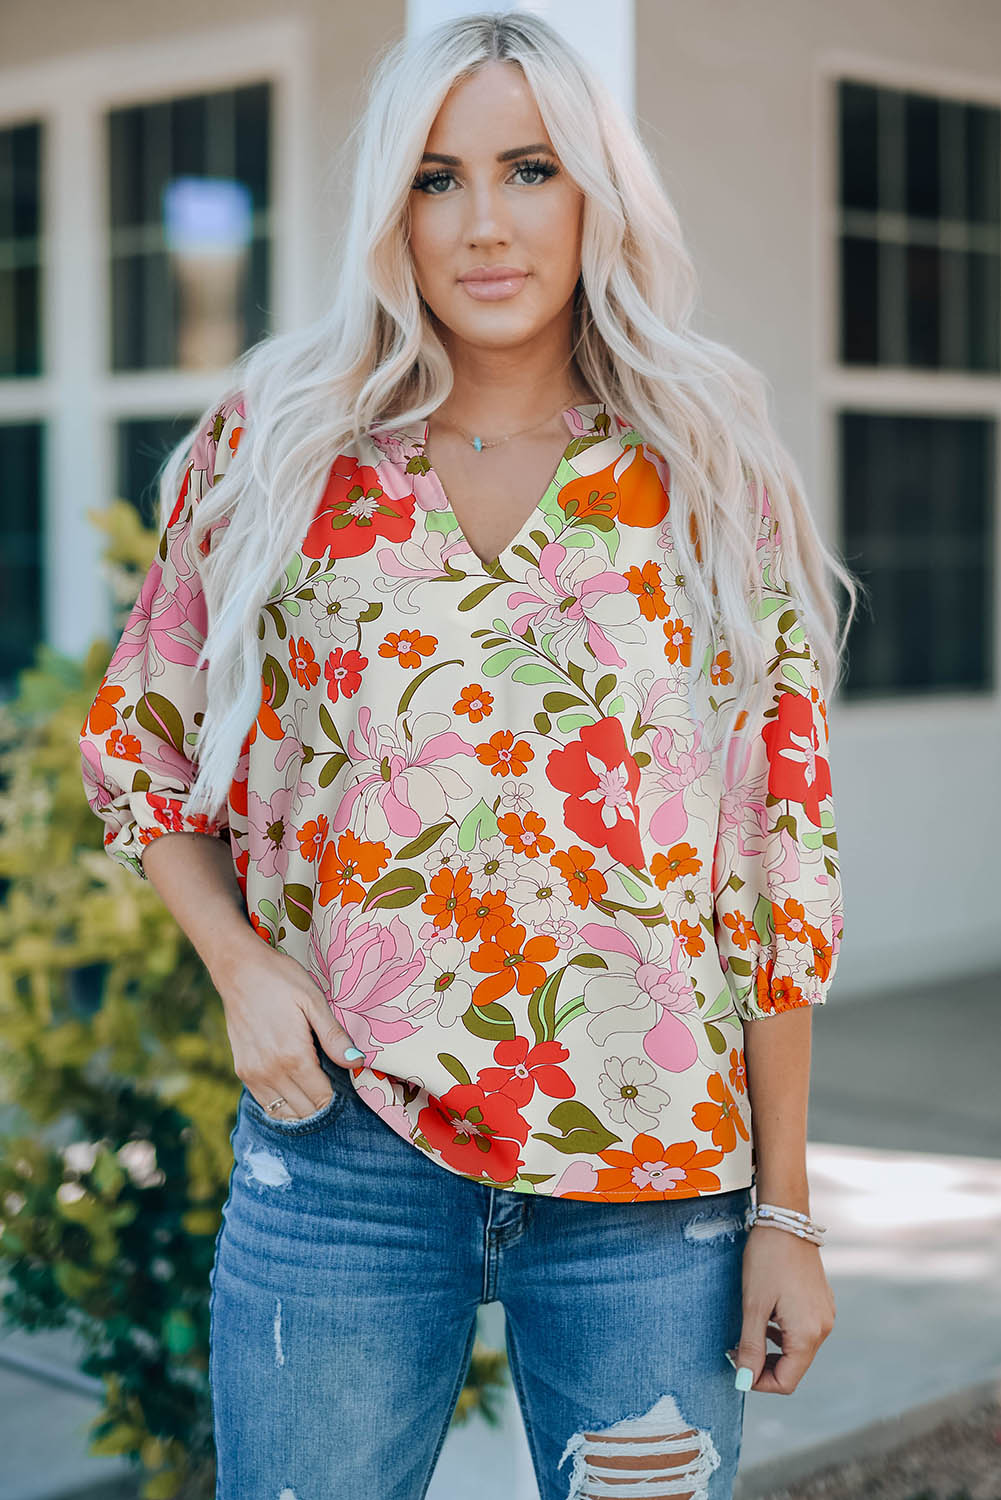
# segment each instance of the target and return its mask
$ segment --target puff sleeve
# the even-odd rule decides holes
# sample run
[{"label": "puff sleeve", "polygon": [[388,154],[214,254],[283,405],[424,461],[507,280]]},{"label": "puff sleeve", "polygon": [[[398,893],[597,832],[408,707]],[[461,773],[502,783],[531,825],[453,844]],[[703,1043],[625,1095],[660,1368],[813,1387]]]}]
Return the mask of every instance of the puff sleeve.
[{"label": "puff sleeve", "polygon": [[228,840],[228,821],[225,808],[213,819],[206,814],[189,814],[186,806],[197,768],[191,749],[206,706],[206,664],[196,671],[194,666],[207,632],[207,610],[191,533],[195,504],[224,470],[239,441],[244,413],[239,399],[223,404],[189,450],[177,499],[149,569],[79,734],[82,778],[88,804],[104,825],[104,850],[111,857],[146,880],[141,851],[155,838],[174,831],[199,832]]},{"label": "puff sleeve", "polygon": [[758,545],[764,589],[757,616],[766,641],[768,665],[767,690],[750,720],[742,713],[723,775],[719,819],[713,866],[713,925],[722,968],[739,1018],[745,1022],[825,1001],[835,972],[843,928],[843,904],[830,764],[828,759],[829,725],[819,666],[783,577],[781,540],[766,497]]}]

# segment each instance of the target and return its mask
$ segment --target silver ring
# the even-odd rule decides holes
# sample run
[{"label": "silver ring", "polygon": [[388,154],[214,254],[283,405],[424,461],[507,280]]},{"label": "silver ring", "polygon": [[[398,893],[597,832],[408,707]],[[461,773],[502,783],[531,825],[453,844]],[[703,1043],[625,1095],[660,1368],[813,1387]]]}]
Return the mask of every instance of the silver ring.
[{"label": "silver ring", "polygon": [[270,1112],[276,1109],[287,1102],[284,1098],[280,1097],[271,1102],[267,1107]]}]

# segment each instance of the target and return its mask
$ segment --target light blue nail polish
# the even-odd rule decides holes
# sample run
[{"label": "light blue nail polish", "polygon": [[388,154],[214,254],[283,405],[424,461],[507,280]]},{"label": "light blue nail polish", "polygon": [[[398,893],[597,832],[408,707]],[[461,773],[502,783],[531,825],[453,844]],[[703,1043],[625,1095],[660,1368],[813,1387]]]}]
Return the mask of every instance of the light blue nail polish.
[{"label": "light blue nail polish", "polygon": [[736,1388],[743,1391],[748,1391],[751,1387],[753,1379],[753,1371],[750,1367],[744,1366],[740,1366],[737,1370],[734,1383]]},{"label": "light blue nail polish", "polygon": [[364,1057],[364,1052],[353,1046],[346,1049],[345,1056],[348,1059],[353,1061]]}]

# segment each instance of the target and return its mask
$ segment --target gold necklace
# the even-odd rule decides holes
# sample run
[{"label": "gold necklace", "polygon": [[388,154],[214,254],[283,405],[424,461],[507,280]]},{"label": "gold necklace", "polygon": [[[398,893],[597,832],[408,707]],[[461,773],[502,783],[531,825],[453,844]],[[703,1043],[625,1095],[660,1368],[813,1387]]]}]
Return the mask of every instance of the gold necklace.
[{"label": "gold necklace", "polygon": [[472,434],[452,420],[445,418],[437,419],[460,433],[477,452],[490,447],[497,446],[529,431],[534,430],[549,421],[558,414],[568,409],[566,404],[562,404],[557,409],[539,421],[523,429],[494,440],[485,440],[478,435]]}]

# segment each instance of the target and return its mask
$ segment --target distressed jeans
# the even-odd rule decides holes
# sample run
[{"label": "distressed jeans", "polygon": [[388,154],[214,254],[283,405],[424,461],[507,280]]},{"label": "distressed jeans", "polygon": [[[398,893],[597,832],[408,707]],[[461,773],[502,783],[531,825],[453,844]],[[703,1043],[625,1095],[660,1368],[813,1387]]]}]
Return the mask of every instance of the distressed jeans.
[{"label": "distressed jeans", "polygon": [[508,1361],[543,1500],[654,1500],[658,1497],[730,1500],[740,1451],[744,1401],[724,1351],[738,1344],[742,1315],[742,1261],[750,1187],[702,1198],[612,1204],[517,1193],[455,1175],[403,1139],[356,1095],[347,1071],[319,1053],[335,1093],[319,1111],[301,1120],[274,1119],[244,1089],[231,1139],[234,1159],[212,1270],[210,1375],[217,1460],[216,1500],[423,1500],[467,1373],[480,1303],[503,1303]]}]

